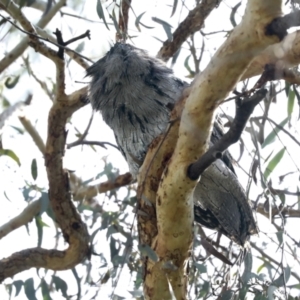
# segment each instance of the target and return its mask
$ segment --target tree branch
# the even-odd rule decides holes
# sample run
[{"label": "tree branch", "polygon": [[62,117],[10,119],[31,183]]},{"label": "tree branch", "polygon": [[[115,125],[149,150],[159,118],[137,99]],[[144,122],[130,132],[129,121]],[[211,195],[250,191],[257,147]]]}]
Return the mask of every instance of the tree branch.
[{"label": "tree branch", "polygon": [[198,161],[190,165],[188,169],[188,177],[193,180],[198,179],[201,174],[215,161],[219,158],[221,158],[223,152],[230,146],[238,141],[244,129],[249,118],[257,104],[266,96],[267,90],[263,89],[258,91],[252,96],[247,98],[243,101],[237,101],[236,114],[228,132],[219,140],[212,146],[209,149],[205,154],[198,159]]},{"label": "tree branch", "polygon": [[71,190],[75,201],[76,200],[90,199],[97,196],[99,194],[116,189],[120,187],[126,186],[131,183],[133,182],[133,178],[131,174],[132,173],[127,172],[127,173],[120,175],[116,178],[113,180],[109,180],[93,186],[83,186],[80,184],[78,189],[74,186]]},{"label": "tree branch", "polygon": [[[175,131],[175,139],[177,143],[174,151],[163,174],[161,181],[154,179],[155,171],[159,172],[165,164],[157,165],[156,156],[162,156],[160,152],[163,147],[166,151],[175,146],[170,143],[170,148],[166,147],[165,143],[169,141],[173,128],[178,128],[178,121],[171,121],[170,128],[162,142],[156,141],[156,152],[151,149],[153,165],[149,168],[149,151],[146,157],[146,165],[148,169],[148,175],[143,164],[140,175],[147,174],[147,176],[138,178],[140,191],[139,196],[141,203],[145,203],[142,208],[151,214],[146,223],[148,227],[139,229],[144,233],[149,229],[148,242],[159,258],[158,262],[153,261],[149,258],[145,260],[145,279],[144,290],[146,299],[170,299],[169,283],[171,284],[174,295],[179,299],[185,299],[186,282],[185,263],[190,253],[193,236],[192,228],[193,218],[193,201],[191,195],[197,182],[187,178],[187,169],[190,164],[198,160],[205,151],[209,137],[214,111],[219,104],[234,87],[253,58],[269,45],[278,41],[278,37],[274,36],[270,37],[265,35],[265,27],[275,18],[281,15],[281,0],[271,1],[248,0],[246,11],[241,23],[235,28],[229,37],[216,53],[205,70],[197,76],[190,89],[181,117],[179,131]],[[157,224],[150,233],[153,217],[152,209],[155,213],[155,207],[156,203]],[[156,199],[154,191],[158,184],[158,189]],[[142,236],[142,241],[147,241],[146,237]],[[154,235],[157,229],[157,236]],[[177,132],[179,132],[177,141]],[[148,211],[146,207],[148,203]]]},{"label": "tree branch", "polygon": [[221,0],[204,0],[194,8],[194,9],[190,11],[188,15],[184,21],[180,23],[180,24],[173,34],[173,37],[171,41],[167,40],[164,42],[162,48],[158,51],[157,57],[161,58],[162,60],[166,61],[174,55],[189,36],[202,28],[205,20],[209,15],[215,7],[216,7],[220,4]]},{"label": "tree branch", "polygon": [[[28,46],[29,38],[27,35],[13,50],[6,54],[6,55],[0,62],[0,73],[1,73],[10,65],[14,62],[15,62],[17,58],[21,56]],[[50,22],[55,15],[60,9],[62,7],[66,4],[66,0],[59,0],[50,10],[46,15],[43,15],[39,22],[37,24],[38,27],[43,28]],[[0,0],[0,4],[5,6],[4,7],[7,9],[8,13],[10,8],[13,3],[13,1],[9,1],[10,6],[7,6],[7,1],[5,0]],[[16,20],[20,21],[18,19],[18,18]]]},{"label": "tree branch", "polygon": [[[36,200],[28,205],[19,215],[14,218],[10,220],[5,224],[3,224],[0,228],[0,239],[1,239],[11,232],[19,228],[24,225],[28,224],[34,217],[36,215],[39,213],[41,206],[41,202],[40,200]],[[0,264],[1,266],[1,261]]]},{"label": "tree branch", "polygon": [[242,80],[256,76],[262,74],[264,70],[266,64],[275,65],[279,69],[284,69],[292,67],[298,65],[300,62],[300,55],[299,57],[300,49],[300,32],[299,30],[288,35],[279,43],[277,43],[268,47],[256,56],[246,70],[241,79]]},{"label": "tree branch", "polygon": [[125,41],[128,33],[128,27],[129,15],[129,11],[131,4],[131,0],[122,0],[121,2],[121,6],[119,12],[119,25],[120,33],[117,32],[116,35],[116,41],[120,41],[121,40]]},{"label": "tree branch", "polygon": [[[49,183],[49,195],[50,205],[55,216],[55,219],[62,231],[64,237],[69,246],[66,250],[62,251],[52,250],[47,250],[39,248],[29,249],[16,253],[9,257],[0,261],[0,281],[21,271],[34,267],[42,267],[54,270],[62,270],[72,268],[84,259],[89,256],[90,251],[89,246],[89,237],[86,226],[82,221],[72,201],[69,183],[69,175],[67,171],[63,169],[63,160],[66,138],[65,124],[70,116],[78,109],[87,103],[87,87],[68,95],[65,94],[64,71],[64,60],[58,57],[55,51],[48,48],[39,40],[36,37],[30,36],[32,46],[38,51],[48,57],[55,62],[57,73],[57,84],[56,97],[53,105],[49,112],[48,127],[48,136],[45,151],[45,162]],[[23,28],[29,32],[34,33],[35,31],[33,27],[18,8],[11,1],[9,4],[9,12],[13,17],[19,21]]]}]

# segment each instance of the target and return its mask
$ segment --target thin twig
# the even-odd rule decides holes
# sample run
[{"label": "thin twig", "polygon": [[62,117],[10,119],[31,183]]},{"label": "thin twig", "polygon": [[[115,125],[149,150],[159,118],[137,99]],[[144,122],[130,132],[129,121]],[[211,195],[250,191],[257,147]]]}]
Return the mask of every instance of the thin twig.
[{"label": "thin twig", "polygon": [[[41,40],[43,40],[58,47],[58,48],[62,48],[71,52],[72,52],[82,58],[92,63],[94,63],[93,61],[77,52],[73,50],[68,47],[64,46],[50,40],[51,39],[41,37],[41,36],[35,34],[27,31],[23,29],[7,18],[0,14],[0,18],[1,17],[7,21],[19,30],[29,36],[37,38]],[[80,37],[83,37],[81,36],[87,37],[87,31],[86,33],[81,35]],[[69,40],[72,41],[72,40],[73,39]],[[68,42],[67,42],[68,44],[70,43]],[[76,39],[75,37],[74,39]]]},{"label": "thin twig", "polygon": [[99,146],[105,149],[108,149],[104,146],[107,145],[108,145],[115,148],[115,149],[119,150],[118,146],[115,145],[109,142],[90,141],[82,140],[84,141],[78,141],[68,144],[67,145],[67,149],[69,149],[76,146],[83,145],[94,145]]}]

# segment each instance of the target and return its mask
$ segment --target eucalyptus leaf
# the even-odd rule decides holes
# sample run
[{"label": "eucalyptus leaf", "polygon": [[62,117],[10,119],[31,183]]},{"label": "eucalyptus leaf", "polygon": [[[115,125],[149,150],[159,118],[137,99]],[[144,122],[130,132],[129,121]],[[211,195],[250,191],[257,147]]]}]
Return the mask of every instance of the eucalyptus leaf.
[{"label": "eucalyptus leaf", "polygon": [[176,11],[177,6],[178,4],[178,0],[174,0],[173,5],[171,16],[172,17]]},{"label": "eucalyptus leaf", "polygon": [[32,160],[31,167],[31,174],[33,179],[36,180],[37,178],[38,173],[37,166],[37,162],[35,158]]},{"label": "eucalyptus leaf", "polygon": [[52,278],[56,291],[60,291],[65,298],[68,298],[67,291],[68,287],[65,281],[59,277],[58,277],[54,275],[53,274]]},{"label": "eucalyptus leaf", "polygon": [[171,30],[172,26],[168,23],[167,22],[156,17],[153,17],[152,20],[157,23],[163,26],[164,31],[165,30],[168,40],[168,41],[172,41],[173,38]]},{"label": "eucalyptus leaf", "polygon": [[[275,127],[265,139],[261,146],[263,148],[275,141],[276,138],[278,134],[281,130],[279,127]],[[286,118],[277,125],[279,125],[283,128],[288,122],[289,120],[288,116],[287,118]]]},{"label": "eucalyptus leaf", "polygon": [[288,104],[287,108],[288,118],[290,119],[294,108],[295,98],[295,92],[291,89],[290,89],[288,97]]},{"label": "eucalyptus leaf", "polygon": [[19,166],[21,165],[20,161],[18,157],[12,150],[8,149],[0,149],[0,156],[7,156],[14,160],[18,165]]},{"label": "eucalyptus leaf", "polygon": [[273,157],[266,168],[264,172],[264,177],[267,179],[271,174],[274,170],[281,160],[285,152],[285,148],[283,148]]},{"label": "eucalyptus leaf", "polygon": [[29,300],[37,300],[35,293],[33,278],[31,278],[27,279],[24,283],[24,288],[25,294]]},{"label": "eucalyptus leaf", "polygon": [[153,262],[157,262],[159,258],[158,257],[156,253],[152,248],[147,245],[143,244],[140,244],[138,247],[139,250],[143,256],[148,256]]},{"label": "eucalyptus leaf", "polygon": [[100,0],[97,0],[97,4],[96,9],[98,15],[100,19],[102,19],[107,29],[110,30],[106,21],[105,16],[102,5]]}]

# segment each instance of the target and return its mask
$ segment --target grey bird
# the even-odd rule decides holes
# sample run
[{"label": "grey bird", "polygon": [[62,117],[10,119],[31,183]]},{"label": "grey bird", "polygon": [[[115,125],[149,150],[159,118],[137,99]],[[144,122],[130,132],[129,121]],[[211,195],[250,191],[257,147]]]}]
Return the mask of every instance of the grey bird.
[{"label": "grey bird", "polygon": [[[145,157],[148,148],[153,139],[165,132],[169,122],[170,113],[174,104],[179,98],[183,90],[188,84],[175,77],[172,70],[166,66],[163,62],[156,58],[149,56],[146,51],[125,43],[116,43],[105,56],[87,69],[87,76],[91,77],[89,89],[89,98],[94,110],[100,111],[104,120],[114,132],[117,144],[128,164],[131,173],[135,177]],[[252,234],[256,233],[257,229],[252,210],[245,193],[236,176],[231,161],[231,156],[226,150],[222,158],[213,163],[201,176],[201,178],[194,191],[194,213],[195,221],[208,228],[216,230],[230,238],[242,247]],[[211,144],[224,134],[219,123],[215,121],[211,139]]]}]

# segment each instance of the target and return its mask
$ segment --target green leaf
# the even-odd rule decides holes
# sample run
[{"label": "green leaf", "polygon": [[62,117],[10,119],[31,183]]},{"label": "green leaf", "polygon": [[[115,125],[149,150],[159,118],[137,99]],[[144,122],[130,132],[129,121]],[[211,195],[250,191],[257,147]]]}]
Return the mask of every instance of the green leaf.
[{"label": "green leaf", "polygon": [[140,14],[140,15],[136,17],[135,24],[136,28],[140,31],[141,31],[140,28],[139,24],[140,26],[140,21],[143,16],[146,12],[146,11]]},{"label": "green leaf", "polygon": [[267,179],[276,167],[281,160],[285,152],[285,148],[283,148],[272,158],[264,172],[264,176],[266,180]]},{"label": "green leaf", "polygon": [[285,269],[284,267],[284,275],[282,274],[280,274],[280,276],[272,282],[272,286],[273,285],[277,287],[280,287],[284,285],[286,283],[287,283],[290,277],[291,273],[290,267],[288,265]]},{"label": "green leaf", "polygon": [[80,53],[84,50],[85,44],[85,42],[82,42],[80,43],[76,46],[75,51]]},{"label": "green leaf", "polygon": [[112,262],[114,258],[114,257],[118,255],[120,248],[116,246],[118,246],[117,240],[112,237],[114,236],[111,236],[110,241],[109,248],[110,246],[110,258]]},{"label": "green leaf", "polygon": [[110,226],[109,226],[107,230],[106,237],[108,240],[109,236],[111,236],[113,234],[118,232],[117,228],[115,227],[117,226],[112,225]]},{"label": "green leaf", "polygon": [[288,97],[291,85],[291,84],[286,81],[285,82],[285,92],[287,97]]},{"label": "green leaf", "polygon": [[43,227],[50,227],[44,222],[43,222],[42,218],[40,216],[36,216],[38,217],[35,217],[35,221],[38,233],[38,245],[36,246],[40,247],[42,243],[43,237]]},{"label": "green leaf", "polygon": [[279,193],[279,195],[278,195],[283,205],[285,205],[286,199],[286,197],[284,193]]},{"label": "green leaf", "polygon": [[176,11],[177,6],[178,2],[178,0],[174,0],[173,5],[172,13],[171,14],[171,18],[173,16]]},{"label": "green leaf", "polygon": [[236,27],[237,25],[237,24],[235,20],[235,16],[239,7],[241,6],[241,1],[235,5],[232,9],[230,16],[230,20],[233,27]]},{"label": "green leaf", "polygon": [[[275,141],[275,139],[277,136],[277,134],[282,130],[278,127],[275,127],[271,132],[265,139],[262,145],[260,146],[263,148],[268,145]],[[283,127],[288,123],[289,119],[288,117],[282,121],[278,124],[282,127]]]},{"label": "green leaf", "polygon": [[6,155],[7,156],[8,156],[14,160],[18,165],[19,166],[21,165],[20,161],[18,157],[12,150],[8,149],[0,149],[0,156]]},{"label": "green leaf", "polygon": [[11,89],[13,89],[16,85],[18,83],[20,76],[17,76],[13,78],[9,77],[5,80],[5,84],[4,82],[6,88]]},{"label": "green leaf", "polygon": [[204,282],[197,299],[201,299],[208,294],[209,290],[210,290],[211,282],[205,281],[204,279]]},{"label": "green leaf", "polygon": [[25,131],[21,128],[10,125],[10,127],[17,131],[19,134],[24,134]]},{"label": "green leaf", "polygon": [[138,248],[140,252],[143,256],[148,256],[153,262],[157,262],[159,259],[156,253],[152,248],[147,245],[143,244],[140,244],[138,247]]},{"label": "green leaf", "polygon": [[33,280],[34,279],[31,278],[27,279],[24,283],[24,287],[25,293],[26,295],[29,300],[37,300],[35,293],[34,284]]},{"label": "green leaf", "polygon": [[11,202],[11,201],[8,196],[6,192],[7,191],[4,191],[4,195],[6,199],[10,202]]},{"label": "green leaf", "polygon": [[244,300],[248,291],[248,286],[245,286],[240,290],[238,298],[240,300]]},{"label": "green leaf", "polygon": [[165,30],[168,40],[169,41],[171,41],[173,38],[171,30],[172,26],[168,23],[167,22],[156,17],[152,17],[152,20],[157,23],[163,26],[164,31]]},{"label": "green leaf", "polygon": [[278,238],[279,245],[281,245],[283,241],[283,231],[280,231],[276,232],[277,240]]},{"label": "green leaf", "polygon": [[[293,89],[297,98],[297,100],[299,108],[300,108],[300,95],[296,87],[294,86],[296,85],[293,85]],[[300,114],[299,112],[298,121],[300,118]]]},{"label": "green leaf", "polygon": [[274,292],[278,289],[274,286],[270,285],[268,288],[268,292],[267,290],[268,296],[268,300],[275,300],[274,296]]},{"label": "green leaf", "polygon": [[49,197],[48,193],[44,192],[42,192],[41,195],[40,199],[41,205],[40,211],[39,214],[41,215],[48,210],[49,206]]},{"label": "green leaf", "polygon": [[263,268],[265,267],[265,263],[262,264],[262,265],[258,267],[257,272],[258,273],[260,273]]},{"label": "green leaf", "polygon": [[37,162],[35,158],[32,160],[31,167],[31,174],[34,180],[38,179],[37,178],[38,173],[37,166]]},{"label": "green leaf", "polygon": [[[71,269],[71,270],[76,281],[78,291],[77,295],[77,299],[81,299],[81,278],[79,276],[77,271],[75,267]],[[69,297],[68,298],[69,300]]]},{"label": "green leaf", "polygon": [[52,300],[51,296],[50,295],[50,290],[45,280],[43,278],[41,281],[41,288],[43,299],[44,300]]},{"label": "green leaf", "polygon": [[195,262],[194,265],[197,269],[199,272],[200,273],[207,273],[207,269],[205,265],[200,263]]},{"label": "green leaf", "polygon": [[97,0],[97,5],[96,10],[98,15],[100,19],[102,19],[107,29],[110,30],[106,21],[102,5],[100,0]]},{"label": "green leaf", "polygon": [[62,295],[67,299],[69,298],[67,294],[67,291],[68,287],[65,281],[59,277],[58,277],[54,275],[52,277],[54,285],[55,285],[55,289],[58,291],[61,291]]},{"label": "green leaf", "polygon": [[24,284],[22,280],[17,280],[12,283],[15,287],[16,291],[15,296],[18,296],[20,292],[22,287]]},{"label": "green leaf", "polygon": [[188,55],[185,60],[184,63],[184,67],[187,69],[191,76],[192,78],[195,74],[195,72],[190,68],[189,64],[189,60],[191,56],[192,55]]},{"label": "green leaf", "polygon": [[93,244],[93,241],[97,234],[100,230],[100,228],[98,228],[95,230],[94,231],[90,236],[90,244]]},{"label": "green leaf", "polygon": [[288,107],[287,105],[288,118],[290,119],[294,108],[295,98],[295,93],[294,91],[290,89],[288,97]]},{"label": "green leaf", "polygon": [[111,19],[113,20],[114,26],[116,30],[119,35],[121,34],[118,23],[116,18],[115,11],[113,10],[111,15],[110,16]]},{"label": "green leaf", "polygon": [[222,295],[221,300],[231,300],[233,296],[234,293],[232,292],[234,291],[229,290],[225,291]]},{"label": "green leaf", "polygon": [[241,277],[243,284],[247,284],[250,279],[252,274],[251,275],[252,265],[252,256],[251,252],[247,252],[247,253],[244,260],[244,271]]}]

